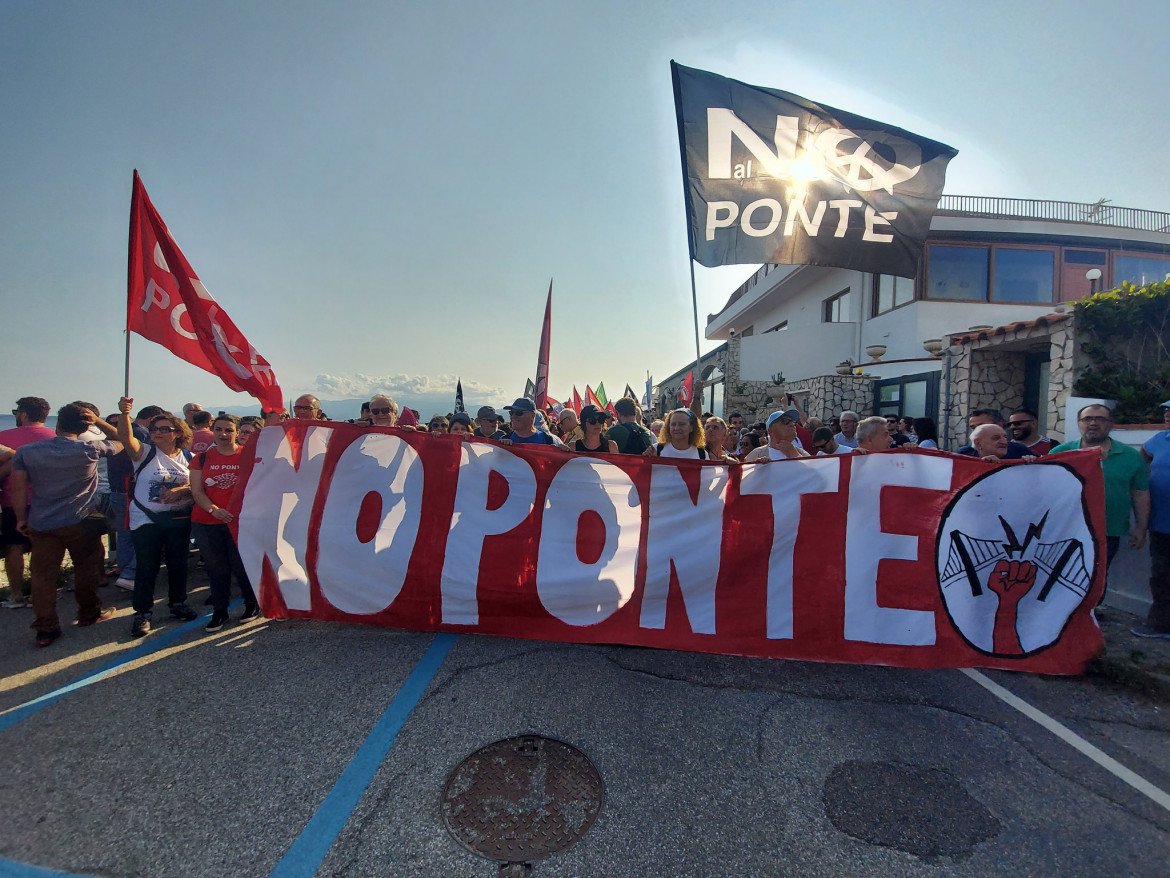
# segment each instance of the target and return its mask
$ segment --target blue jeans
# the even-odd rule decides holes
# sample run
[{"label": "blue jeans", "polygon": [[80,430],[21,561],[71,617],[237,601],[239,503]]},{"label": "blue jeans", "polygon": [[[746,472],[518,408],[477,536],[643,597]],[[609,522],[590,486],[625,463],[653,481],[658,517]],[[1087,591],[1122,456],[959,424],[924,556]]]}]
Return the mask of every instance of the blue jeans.
[{"label": "blue jeans", "polygon": [[120,571],[119,578],[134,580],[136,571],[134,543],[128,526],[126,513],[127,505],[127,494],[123,492],[117,492],[111,491],[109,495],[110,501],[110,516],[112,528],[116,533],[116,551],[115,560]]},{"label": "blue jeans", "polygon": [[257,606],[257,601],[228,525],[192,522],[192,534],[208,575],[214,613],[226,613],[230,599],[231,582],[233,575],[244,599],[245,607],[249,609]]},{"label": "blue jeans", "polygon": [[167,567],[168,593],[168,605],[185,603],[187,598],[188,561],[190,550],[190,521],[183,527],[165,527],[152,523],[145,524],[131,531],[137,559],[137,565],[132,604],[136,613],[150,613],[153,607],[155,584],[162,561],[165,556]]}]

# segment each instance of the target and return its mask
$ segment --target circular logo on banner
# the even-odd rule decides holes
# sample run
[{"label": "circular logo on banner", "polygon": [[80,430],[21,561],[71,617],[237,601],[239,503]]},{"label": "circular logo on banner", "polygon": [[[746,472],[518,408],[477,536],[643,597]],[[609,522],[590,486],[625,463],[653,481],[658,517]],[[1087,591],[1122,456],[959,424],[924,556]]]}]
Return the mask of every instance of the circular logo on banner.
[{"label": "circular logo on banner", "polygon": [[943,602],[953,626],[972,647],[986,654],[1001,657],[1022,657],[1041,651],[1056,642],[1072,614],[1084,602],[1092,584],[1096,560],[1095,542],[1084,504],[1082,480],[1071,468],[1054,464],[1019,464],[995,470],[971,483],[957,494],[942,518],[937,545],[937,571]]}]

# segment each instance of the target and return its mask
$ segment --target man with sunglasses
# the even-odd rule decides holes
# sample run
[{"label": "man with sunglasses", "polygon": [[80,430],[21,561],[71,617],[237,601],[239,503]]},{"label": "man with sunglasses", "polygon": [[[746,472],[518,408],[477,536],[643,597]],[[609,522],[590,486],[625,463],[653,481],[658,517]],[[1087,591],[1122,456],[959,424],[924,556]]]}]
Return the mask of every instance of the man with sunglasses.
[{"label": "man with sunglasses", "polygon": [[371,398],[369,405],[372,426],[391,427],[397,424],[398,409],[396,402],[387,395],[379,394]]},{"label": "man with sunglasses", "polygon": [[558,438],[547,432],[536,429],[536,411],[534,402],[526,398],[517,398],[511,406],[506,406],[505,410],[510,413],[512,431],[508,438],[512,444],[526,444],[549,445],[566,451],[570,450]]},{"label": "man with sunglasses", "polygon": [[[1077,414],[1077,422],[1082,438],[1055,446],[1049,454],[1081,449],[1096,448],[1100,451],[1105,484],[1105,508],[1107,547],[1107,565],[1113,560],[1119,548],[1121,537],[1128,535],[1130,548],[1140,549],[1144,546],[1150,511],[1149,479],[1146,464],[1139,452],[1121,442],[1112,440],[1110,435],[1113,424],[1112,411],[1103,404],[1091,404],[1081,408]],[[1133,524],[1131,529],[1131,509],[1133,516]]]},{"label": "man with sunglasses", "polygon": [[563,442],[571,447],[575,442],[584,438],[583,431],[575,410],[566,406],[558,416],[558,424],[560,428],[560,436]]},{"label": "man with sunglasses", "polygon": [[1056,444],[1053,440],[1038,433],[1038,417],[1037,413],[1027,408],[1019,408],[1012,412],[1008,421],[1008,428],[1010,432],[1010,438],[1016,442],[1028,446],[1032,456],[1046,456]]},{"label": "man with sunglasses", "polygon": [[494,407],[485,405],[478,410],[476,418],[476,426],[472,436],[483,438],[487,438],[498,441],[508,439],[508,434],[499,428],[498,415]]},{"label": "man with sunglasses", "polygon": [[293,414],[295,418],[310,420],[321,420],[322,416],[319,399],[311,394],[304,394],[296,399],[293,406]]},{"label": "man with sunglasses", "polygon": [[768,444],[755,449],[746,456],[744,463],[765,461],[801,458],[811,456],[802,446],[796,428],[800,421],[800,413],[795,407],[784,410],[775,411],[768,416],[765,424],[768,437]]}]

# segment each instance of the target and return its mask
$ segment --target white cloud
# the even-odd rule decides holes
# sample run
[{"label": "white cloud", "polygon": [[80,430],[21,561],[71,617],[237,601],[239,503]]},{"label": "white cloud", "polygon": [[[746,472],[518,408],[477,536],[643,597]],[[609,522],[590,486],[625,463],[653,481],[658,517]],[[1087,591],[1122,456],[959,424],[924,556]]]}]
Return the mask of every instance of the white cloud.
[{"label": "white cloud", "polygon": [[[413,397],[436,395],[450,396],[453,400],[458,377],[451,375],[439,375],[435,376],[400,374],[379,376],[354,373],[347,375],[318,374],[315,380],[314,392],[324,398],[340,399],[353,398],[368,398],[377,393],[387,393],[392,396]],[[462,380],[465,399],[499,400],[503,398],[503,389],[471,380]]]}]

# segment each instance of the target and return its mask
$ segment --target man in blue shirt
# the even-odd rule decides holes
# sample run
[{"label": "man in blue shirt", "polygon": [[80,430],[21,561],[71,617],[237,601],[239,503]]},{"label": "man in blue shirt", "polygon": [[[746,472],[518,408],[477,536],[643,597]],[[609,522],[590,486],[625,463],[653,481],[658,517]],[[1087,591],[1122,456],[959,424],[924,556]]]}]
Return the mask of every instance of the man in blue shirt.
[{"label": "man in blue shirt", "polygon": [[510,413],[512,431],[508,438],[512,444],[534,444],[555,446],[563,450],[569,450],[562,442],[550,433],[536,429],[536,411],[534,402],[526,398],[517,398],[511,406],[506,406],[505,410]]},{"label": "man in blue shirt", "polygon": [[1152,511],[1149,526],[1149,546],[1151,562],[1150,588],[1152,601],[1145,624],[1132,627],[1131,632],[1137,636],[1170,640],[1170,400],[1161,404],[1164,425],[1168,428],[1152,436],[1142,447],[1142,455],[1150,465],[1149,485]]}]

